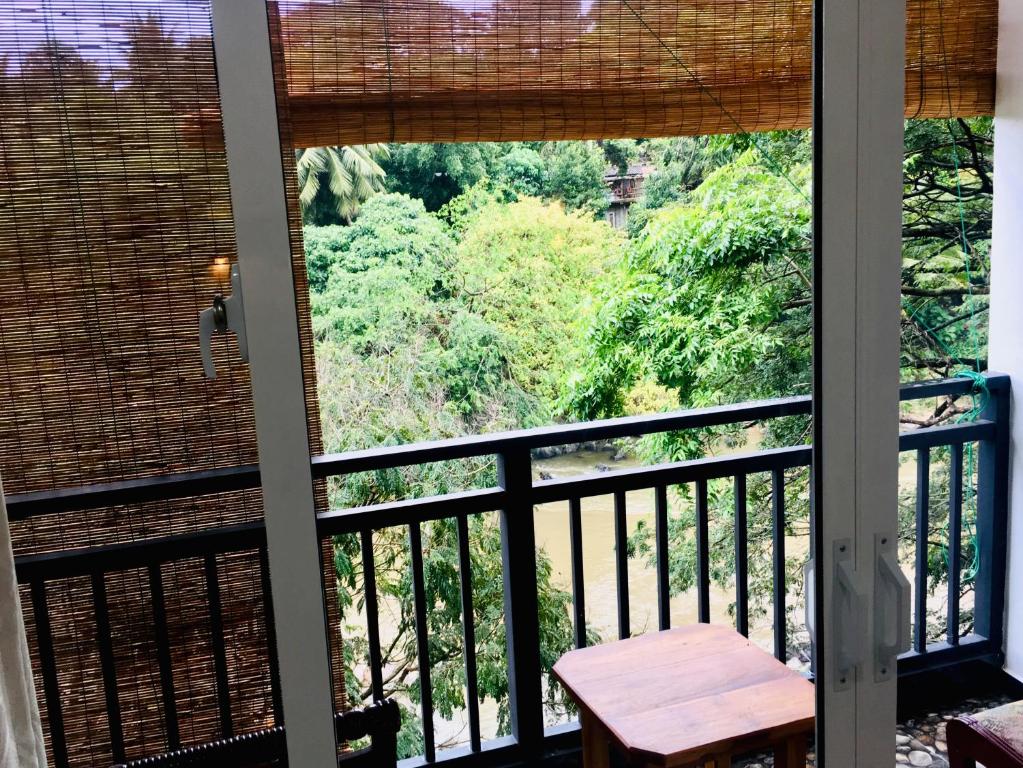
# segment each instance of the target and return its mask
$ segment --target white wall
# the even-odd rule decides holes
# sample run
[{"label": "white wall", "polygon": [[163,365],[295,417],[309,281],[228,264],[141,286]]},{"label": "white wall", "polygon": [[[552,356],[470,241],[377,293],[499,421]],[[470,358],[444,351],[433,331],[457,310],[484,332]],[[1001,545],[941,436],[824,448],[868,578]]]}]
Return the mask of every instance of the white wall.
[{"label": "white wall", "polygon": [[994,163],[995,181],[992,257],[989,369],[1010,374],[1013,387],[1009,559],[1006,637],[1007,650],[1006,671],[1023,680],[1023,295],[1023,129],[1023,1],[1003,0],[1000,4]]}]

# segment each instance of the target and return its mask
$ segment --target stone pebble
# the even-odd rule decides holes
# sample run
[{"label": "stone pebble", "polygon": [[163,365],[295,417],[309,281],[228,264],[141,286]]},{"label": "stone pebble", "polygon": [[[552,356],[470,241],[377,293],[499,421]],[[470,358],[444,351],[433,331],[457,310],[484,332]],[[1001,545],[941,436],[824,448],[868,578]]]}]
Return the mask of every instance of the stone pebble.
[{"label": "stone pebble", "polygon": [[[893,753],[893,765],[917,768],[948,768],[946,733],[947,722],[958,715],[975,713],[1007,703],[1012,700],[1005,696],[973,697],[956,706],[905,719],[897,728]],[[769,754],[760,754],[733,761],[734,768],[772,768],[773,756]],[[816,766],[812,750],[808,755],[808,767]]]}]

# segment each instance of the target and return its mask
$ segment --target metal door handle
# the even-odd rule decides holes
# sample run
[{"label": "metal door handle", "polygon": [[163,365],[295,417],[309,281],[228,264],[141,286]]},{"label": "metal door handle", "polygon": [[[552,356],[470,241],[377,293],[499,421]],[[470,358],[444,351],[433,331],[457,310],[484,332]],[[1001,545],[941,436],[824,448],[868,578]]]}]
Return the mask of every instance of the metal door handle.
[{"label": "metal door handle", "polygon": [[850,685],[857,669],[863,663],[864,651],[863,635],[867,617],[867,604],[856,583],[852,546],[849,540],[834,541],[833,553],[834,559],[834,595],[833,628],[836,645],[835,664],[835,690],[844,690]]},{"label": "metal door handle", "polygon": [[[880,681],[889,679],[894,674],[898,654],[909,649],[911,642],[910,623],[911,587],[898,562],[896,537],[890,534],[876,534],[875,539],[875,595],[874,618],[875,680]],[[894,598],[894,626],[889,625],[890,607]]]}]

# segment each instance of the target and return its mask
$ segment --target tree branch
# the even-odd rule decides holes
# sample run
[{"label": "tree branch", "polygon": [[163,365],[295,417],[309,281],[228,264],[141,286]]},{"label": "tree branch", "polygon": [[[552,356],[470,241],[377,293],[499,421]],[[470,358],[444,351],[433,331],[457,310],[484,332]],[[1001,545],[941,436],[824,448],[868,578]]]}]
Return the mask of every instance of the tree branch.
[{"label": "tree branch", "polygon": [[924,297],[932,298],[941,297],[961,297],[968,294],[981,295],[987,295],[989,292],[988,286],[974,285],[975,286],[931,289],[902,286],[902,293],[905,296]]}]

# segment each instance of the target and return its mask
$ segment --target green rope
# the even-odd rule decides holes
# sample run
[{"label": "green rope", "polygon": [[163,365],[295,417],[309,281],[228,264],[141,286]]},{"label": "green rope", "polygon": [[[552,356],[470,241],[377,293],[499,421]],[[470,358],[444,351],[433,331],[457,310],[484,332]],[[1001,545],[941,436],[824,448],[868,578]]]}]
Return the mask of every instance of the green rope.
[{"label": "green rope", "polygon": [[[972,442],[965,446],[966,470],[966,482],[964,486],[964,506],[966,510],[972,512],[972,516],[964,515],[969,551],[968,561],[963,567],[961,577],[964,584],[972,583],[980,569],[980,557],[979,544],[973,523],[977,513],[977,493],[975,483],[975,447]],[[986,408],[991,398],[986,377],[975,369],[962,369],[954,375],[970,379],[974,382],[970,395],[972,403],[970,410],[956,418],[956,423],[974,422]],[[947,545],[945,555],[949,570],[951,566]]]},{"label": "green rope", "polygon": [[[948,127],[951,140],[951,150],[955,181],[959,226],[967,288],[966,292],[969,331],[974,353],[972,366],[958,356],[919,314],[919,308],[909,306],[911,320],[919,324],[948,356],[964,367],[952,375],[970,379],[973,385],[970,392],[971,408],[956,418],[955,423],[974,422],[988,405],[990,394],[986,378],[980,370],[981,351],[976,319],[976,302],[972,287],[971,251],[965,219],[965,209],[961,184],[961,171],[958,158],[958,144],[954,128],[949,121]],[[968,554],[967,562],[963,566],[961,576],[963,584],[973,583],[980,568],[980,558],[979,545],[973,523],[976,518],[977,506],[975,479],[976,458],[974,444],[965,445],[966,481],[964,488],[964,507],[967,514],[963,516],[966,527]],[[942,548],[947,570],[951,572],[952,564],[947,542]],[[945,526],[945,541],[949,541],[948,520]]]}]

